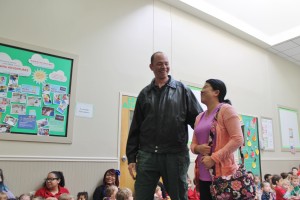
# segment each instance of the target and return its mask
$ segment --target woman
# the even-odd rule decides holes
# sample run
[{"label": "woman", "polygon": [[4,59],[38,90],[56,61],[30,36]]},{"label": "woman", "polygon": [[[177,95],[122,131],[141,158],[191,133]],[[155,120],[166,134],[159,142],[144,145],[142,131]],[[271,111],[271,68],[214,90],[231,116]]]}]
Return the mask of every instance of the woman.
[{"label": "woman", "polygon": [[54,198],[58,199],[60,195],[64,193],[69,194],[69,193],[68,189],[64,187],[65,185],[65,180],[62,172],[58,171],[53,171],[49,173],[48,174],[48,175],[46,179],[45,178],[44,186],[37,191],[34,196],[39,196],[45,198],[45,199],[50,198]]},{"label": "woman", "polygon": [[110,169],[106,171],[103,178],[103,184],[97,187],[94,192],[93,195],[93,200],[103,200],[104,197],[106,197],[105,192],[106,188],[111,185],[115,185],[115,186],[119,187],[119,180],[120,170]]},{"label": "woman", "polygon": [[[206,82],[201,92],[201,102],[207,106],[207,110],[197,116],[195,123],[194,130],[193,141],[192,139],[191,149],[194,154],[198,154],[199,177],[200,187],[200,193],[201,199],[209,200],[213,199],[210,192],[210,187],[212,179],[209,169],[214,168],[215,175],[216,177],[223,176],[228,176],[235,173],[237,169],[237,165],[234,160],[234,153],[243,143],[243,136],[238,115],[231,105],[230,100],[224,99],[226,94],[226,86],[221,80],[215,79],[208,79]],[[217,119],[215,125],[215,133],[210,136],[213,120],[217,113]]]},{"label": "woman", "polygon": [[2,169],[0,169],[0,192],[2,192],[6,194],[8,199],[16,199],[14,195],[8,188],[4,183],[4,177]]}]

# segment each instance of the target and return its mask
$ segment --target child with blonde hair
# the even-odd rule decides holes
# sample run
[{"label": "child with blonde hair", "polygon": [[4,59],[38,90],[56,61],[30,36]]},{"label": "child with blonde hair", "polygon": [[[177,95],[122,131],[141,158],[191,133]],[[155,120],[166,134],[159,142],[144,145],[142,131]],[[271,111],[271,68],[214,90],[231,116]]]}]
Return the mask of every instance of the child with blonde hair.
[{"label": "child with blonde hair", "polygon": [[260,199],[263,200],[273,200],[275,199],[275,195],[271,192],[271,187],[269,182],[265,181],[262,183],[261,184],[262,194]]},{"label": "child with blonde hair", "polygon": [[111,185],[107,187],[105,191],[105,196],[107,196],[102,199],[104,200],[114,200],[116,199],[116,195],[118,191],[118,187],[114,185]]},{"label": "child with blonde hair", "polygon": [[5,192],[0,192],[0,200],[8,200],[8,196],[7,195]]},{"label": "child with blonde hair", "polygon": [[128,188],[122,188],[124,189],[119,189],[119,190],[116,195],[116,200],[133,200],[132,191]]}]

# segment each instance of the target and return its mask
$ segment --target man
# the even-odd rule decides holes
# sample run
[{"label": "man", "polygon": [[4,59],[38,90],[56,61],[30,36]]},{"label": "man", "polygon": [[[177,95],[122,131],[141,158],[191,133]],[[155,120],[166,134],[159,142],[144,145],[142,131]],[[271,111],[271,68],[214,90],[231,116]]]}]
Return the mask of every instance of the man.
[{"label": "man", "polygon": [[[131,175],[136,180],[135,185],[135,199],[140,200],[153,200],[154,191],[161,176],[166,189],[172,200],[187,200],[187,191],[188,187],[186,182],[187,172],[190,163],[187,145],[188,139],[188,124],[193,128],[195,118],[203,110],[190,89],[185,86],[168,75],[170,68],[168,58],[163,52],[156,52],[151,57],[151,63],[149,67],[153,72],[155,77],[152,82],[141,91],[138,97],[129,133],[126,150],[128,161],[128,168]],[[133,175],[136,169],[136,177]]]}]

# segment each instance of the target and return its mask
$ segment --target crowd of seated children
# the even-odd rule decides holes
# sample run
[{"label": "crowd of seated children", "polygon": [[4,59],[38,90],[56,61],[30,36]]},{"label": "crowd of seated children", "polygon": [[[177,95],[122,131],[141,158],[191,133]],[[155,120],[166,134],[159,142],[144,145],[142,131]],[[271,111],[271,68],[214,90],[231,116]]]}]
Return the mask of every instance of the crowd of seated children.
[{"label": "crowd of seated children", "polygon": [[[299,171],[297,168],[293,167],[290,173],[283,172],[279,175],[275,174],[273,175],[265,173],[264,180],[261,184],[259,176],[254,176],[252,172],[248,172],[248,176],[253,177],[257,195],[255,199],[260,200],[300,200],[300,188],[299,181],[300,183]],[[6,185],[4,185],[4,179],[3,172],[0,168],[0,200],[16,200],[14,199],[23,200],[74,200],[73,196],[69,194],[69,190],[65,186],[65,181],[63,173],[59,171],[55,171],[49,172],[41,188],[36,191],[34,195],[27,194],[23,194],[16,198],[8,189]],[[131,190],[128,188],[119,188],[119,177],[120,173],[118,170],[110,169],[105,172],[103,179],[103,183],[97,187],[93,195],[93,200],[132,200],[133,196]],[[153,200],[163,200],[170,199],[162,183],[159,181],[154,193]],[[200,200],[200,193],[193,187],[191,179],[187,176],[188,190],[188,200]],[[88,196],[87,192],[79,192],[77,195],[77,200],[88,200]]]}]

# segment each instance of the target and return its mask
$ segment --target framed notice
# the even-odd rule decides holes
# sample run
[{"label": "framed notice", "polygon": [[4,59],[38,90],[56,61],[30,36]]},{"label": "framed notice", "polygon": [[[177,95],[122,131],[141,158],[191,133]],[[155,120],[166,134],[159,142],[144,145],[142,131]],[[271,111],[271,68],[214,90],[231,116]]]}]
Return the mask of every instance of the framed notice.
[{"label": "framed notice", "polygon": [[72,125],[73,121],[69,113],[73,113],[75,88],[76,87],[72,87],[72,78],[76,69],[77,57],[74,55],[13,41],[0,38],[0,139],[7,140],[35,141],[46,142],[72,143]]},{"label": "framed notice", "polygon": [[273,122],[271,118],[261,117],[261,123],[263,146],[265,151],[274,151],[274,141],[273,126]]},{"label": "framed notice", "polygon": [[298,113],[296,109],[289,108],[281,106],[279,106],[278,109],[280,126],[281,136],[281,146],[283,151],[290,151],[291,153],[295,153],[295,151],[299,151],[300,149],[299,128],[298,124],[299,120],[298,117]]}]

